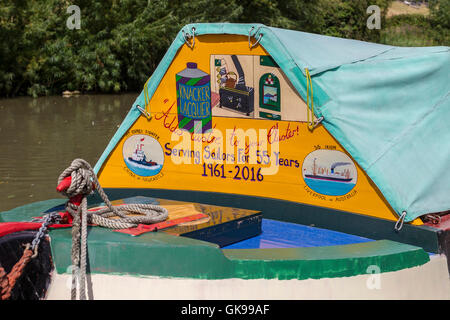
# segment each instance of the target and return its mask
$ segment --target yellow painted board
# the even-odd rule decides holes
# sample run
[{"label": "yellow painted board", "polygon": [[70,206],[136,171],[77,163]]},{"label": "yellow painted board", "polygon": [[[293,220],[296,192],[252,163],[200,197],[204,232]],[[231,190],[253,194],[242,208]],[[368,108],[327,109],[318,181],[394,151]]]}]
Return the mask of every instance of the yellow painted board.
[{"label": "yellow painted board", "polygon": [[[216,69],[214,57],[227,55],[268,56],[267,52],[260,46],[249,49],[247,37],[227,35],[207,35],[196,37],[195,47],[191,49],[185,45],[180,49],[160,83],[149,104],[152,116],[151,121],[141,116],[123,137],[105,162],[99,174],[100,183],[107,188],[146,188],[216,192],[273,198],[357,213],[395,221],[398,217],[373,183],[353,159],[321,125],[310,131],[305,121],[282,119],[286,114],[295,118],[294,108],[298,108],[303,120],[307,107],[300,97],[286,92],[292,89],[282,70],[274,68],[273,74],[279,76],[281,85],[277,93],[281,100],[280,121],[264,119],[257,114],[262,98],[260,88],[255,88],[262,72],[255,72],[256,60],[245,66],[246,84],[254,93],[256,102],[252,114],[248,116],[241,113],[216,115],[215,106],[211,109],[213,130],[205,133],[190,133],[180,129],[178,113],[177,81],[188,63],[195,63],[195,72],[211,75],[211,93],[215,90]],[[210,96],[203,87],[189,92],[191,101],[197,101]],[[146,167],[131,159],[139,154],[145,156],[145,160],[150,164],[151,170],[146,171]],[[239,136],[239,128],[247,133],[251,137]],[[265,173],[270,167],[275,174]],[[418,218],[413,224],[422,224]],[[290,97],[283,100],[283,94]],[[260,70],[268,70],[266,66]]]}]

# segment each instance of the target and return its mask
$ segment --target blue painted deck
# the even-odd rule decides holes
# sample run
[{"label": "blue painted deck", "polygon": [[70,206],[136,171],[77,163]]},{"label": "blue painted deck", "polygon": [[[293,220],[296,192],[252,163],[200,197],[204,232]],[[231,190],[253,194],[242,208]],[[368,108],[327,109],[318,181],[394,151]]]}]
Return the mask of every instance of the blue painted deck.
[{"label": "blue painted deck", "polygon": [[283,222],[269,219],[262,219],[262,231],[261,235],[221,248],[224,249],[249,249],[272,248],[316,247],[325,246],[341,245],[374,241],[374,240],[340,232],[308,226],[292,223]]}]

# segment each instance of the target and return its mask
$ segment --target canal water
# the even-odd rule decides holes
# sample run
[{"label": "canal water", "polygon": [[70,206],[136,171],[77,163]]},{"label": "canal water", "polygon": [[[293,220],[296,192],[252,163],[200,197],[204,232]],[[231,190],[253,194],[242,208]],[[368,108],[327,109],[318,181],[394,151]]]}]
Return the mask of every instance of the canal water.
[{"label": "canal water", "polygon": [[64,198],[55,191],[58,175],[76,158],[82,158],[89,162],[93,167],[132,105],[138,95],[137,93],[117,95],[83,95],[66,98],[60,96],[33,98],[24,97],[11,99],[0,99],[0,212],[8,210],[18,206],[37,201],[55,198]]}]

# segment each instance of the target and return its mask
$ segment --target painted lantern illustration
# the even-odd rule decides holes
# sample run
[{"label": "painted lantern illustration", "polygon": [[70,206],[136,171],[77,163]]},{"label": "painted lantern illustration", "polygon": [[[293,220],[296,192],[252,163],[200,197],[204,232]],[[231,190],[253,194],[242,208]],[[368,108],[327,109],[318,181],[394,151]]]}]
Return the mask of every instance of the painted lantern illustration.
[{"label": "painted lantern illustration", "polygon": [[141,134],[131,136],[124,142],[123,151],[123,156],[125,163],[130,170],[137,175],[146,177],[155,175],[159,173],[163,167],[164,159],[163,149],[157,140],[150,136]]},{"label": "painted lantern illustration", "polygon": [[[179,128],[187,130],[190,132],[203,133],[212,128],[210,80],[210,75],[197,68],[197,64],[193,62],[187,62],[187,68],[176,74],[177,103],[178,109],[178,114]],[[201,129],[196,127],[201,125]]]},{"label": "painted lantern illustration", "polygon": [[316,192],[324,195],[339,196],[344,195],[351,191],[356,184],[357,180],[357,170],[352,160],[344,152],[333,150],[322,150],[321,149],[312,152],[305,157],[302,168],[302,173],[304,181],[310,188]]}]

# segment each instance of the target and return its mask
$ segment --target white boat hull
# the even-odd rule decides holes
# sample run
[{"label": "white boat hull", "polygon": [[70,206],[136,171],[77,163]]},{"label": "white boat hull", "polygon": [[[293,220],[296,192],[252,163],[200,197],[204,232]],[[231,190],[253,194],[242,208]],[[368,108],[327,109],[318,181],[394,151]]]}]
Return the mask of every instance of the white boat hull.
[{"label": "white boat hull", "polygon": [[[129,299],[138,300],[142,299],[149,300],[285,300],[302,300],[339,299],[354,300],[367,299],[371,300],[384,299],[397,299],[450,300],[450,278],[445,255],[432,255],[428,263],[417,267],[409,268],[398,271],[378,274],[371,274],[348,277],[299,280],[290,280],[258,279],[254,280],[234,279],[212,280],[152,277],[126,275],[92,274],[89,278],[91,285],[91,298],[103,300],[125,300]],[[70,299],[70,291],[71,275],[54,273],[52,277],[51,284],[47,293],[47,300],[63,300]]]}]

